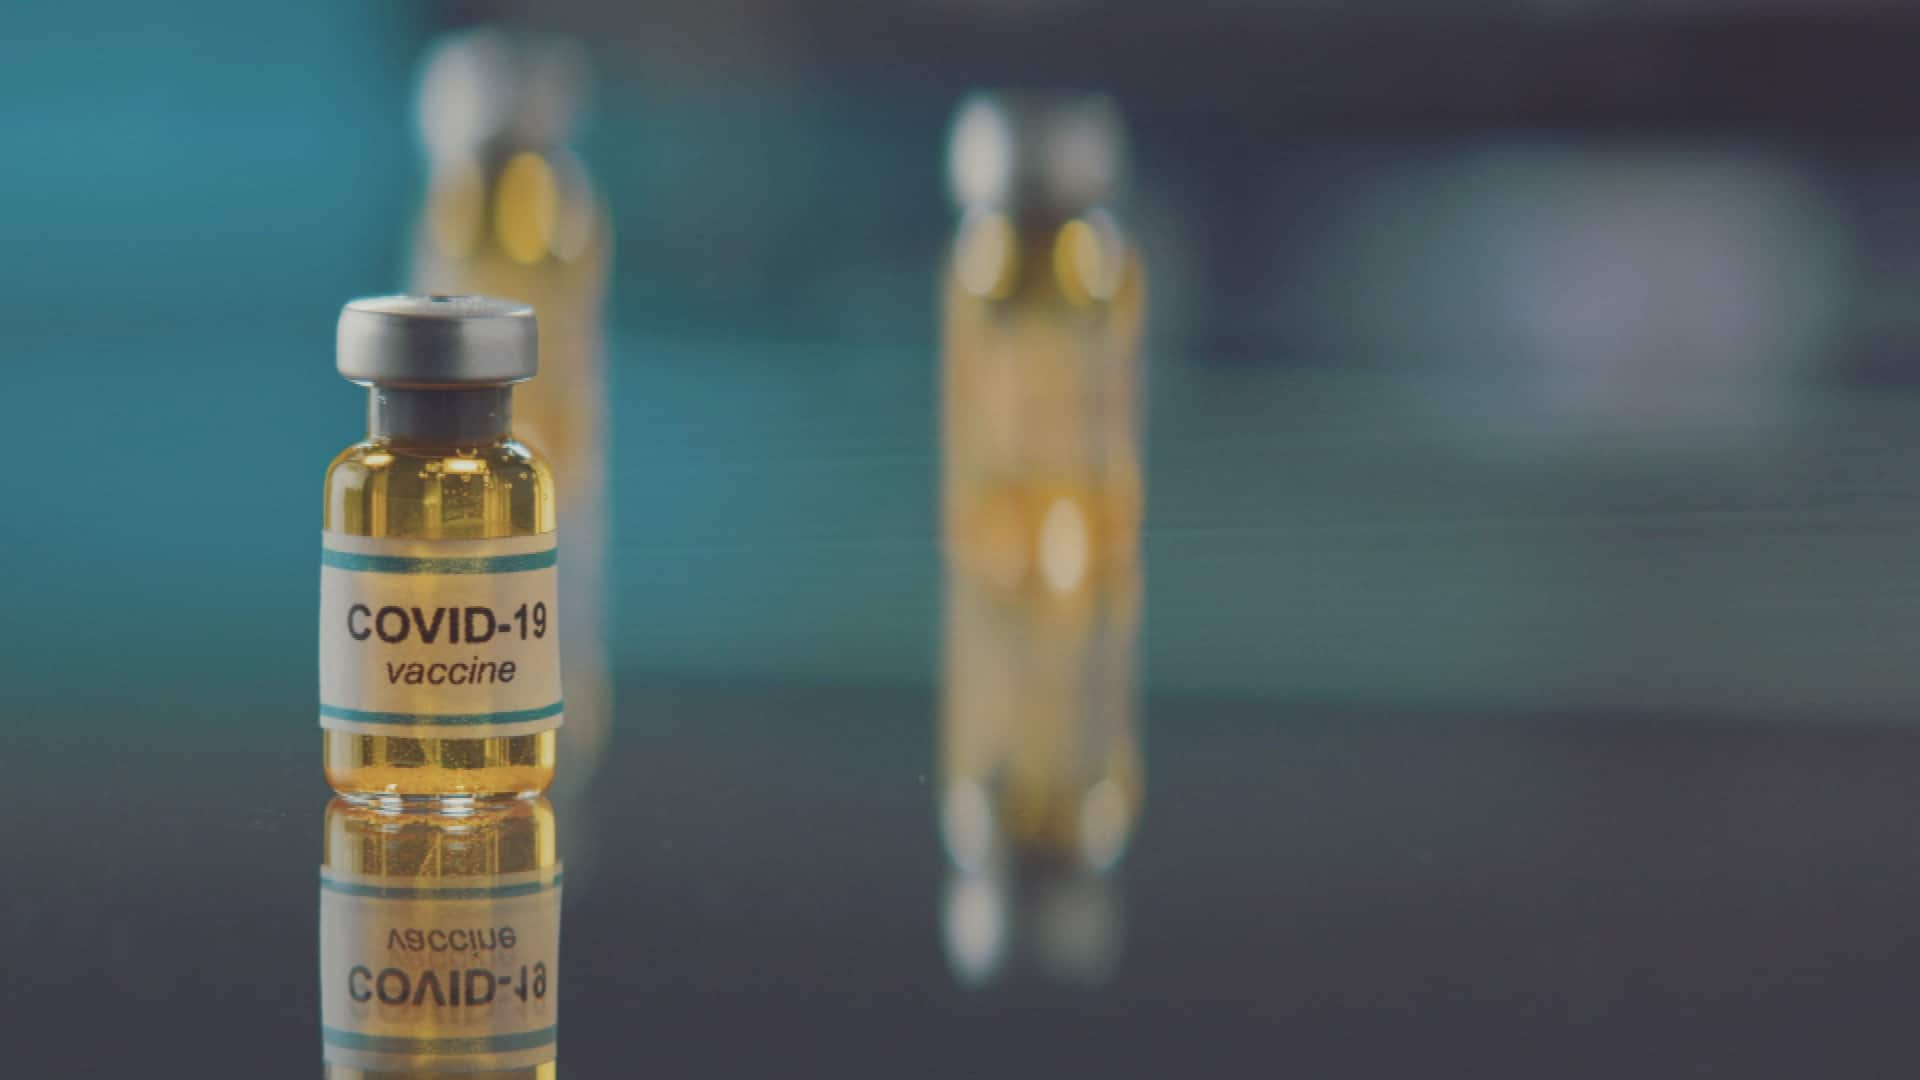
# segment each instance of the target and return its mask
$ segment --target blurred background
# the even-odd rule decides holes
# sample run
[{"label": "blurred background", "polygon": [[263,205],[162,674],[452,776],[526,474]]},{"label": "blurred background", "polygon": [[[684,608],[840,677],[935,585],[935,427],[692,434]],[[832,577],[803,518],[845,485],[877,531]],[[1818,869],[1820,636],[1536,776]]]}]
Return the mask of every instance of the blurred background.
[{"label": "blurred background", "polygon": [[[364,432],[364,395],[333,372],[333,323],[345,299],[453,278],[549,292],[579,338],[577,411],[548,418],[596,545],[571,607],[599,609],[569,654],[598,702],[555,800],[569,880],[563,1056],[597,1076],[628,1059],[632,1013],[664,1066],[712,1073],[788,1060],[845,1071],[1150,1073],[1189,1065],[1198,1039],[1243,1072],[1283,1034],[1306,1067],[1501,1071],[1495,1050],[1584,1076],[1720,1061],[1753,1075],[1825,1065],[1886,1046],[1875,1020],[1911,1003],[1915,734],[1920,633],[1920,321],[1920,114],[1909,105],[1920,10],[1892,0],[1033,1],[195,5],[28,6],[0,33],[0,231],[13,468],[0,575],[8,773],[67,820],[21,853],[65,886],[9,882],[9,940],[50,950],[141,1012],[127,1054],[221,1039],[261,1075],[311,1067],[313,878],[323,797],[312,739],[316,501],[326,460]],[[955,108],[971,90],[1008,85],[1106,93],[1125,165],[1096,201],[1145,268],[1138,327],[1101,346],[1127,376],[1116,475],[1134,475],[1119,564],[1065,602],[997,599],[963,557],[942,570],[942,496],[973,442],[954,422],[955,355],[971,355],[948,256],[981,219],[948,189]],[[1035,869],[1031,834],[969,848],[970,776],[1031,754],[972,727],[1020,712],[1077,748],[1070,866]],[[234,980],[267,963],[298,992],[250,1004],[242,1030],[143,988],[130,972],[165,964]],[[452,35],[490,25],[542,43],[539,61],[433,63]],[[506,255],[494,268],[459,224],[509,188],[540,210],[527,259],[505,217],[478,229]],[[67,981],[6,1010],[23,1024],[77,1025],[86,994]],[[237,924],[212,919],[209,890],[249,897]],[[515,175],[502,129],[537,155]]]},{"label": "blurred background", "polygon": [[[1125,111],[1132,151],[1131,224],[1153,263],[1150,457],[1156,480],[1147,542],[1188,545],[1152,576],[1150,678],[1166,688],[1488,704],[1906,709],[1914,695],[1893,630],[1916,629],[1907,610],[1908,287],[1920,274],[1920,214],[1909,195],[1917,153],[1904,76],[1920,17],[1897,3],[1574,3],[1410,5],[982,3],[763,5],[642,5],[405,5],[216,6],[190,22],[133,6],[96,21],[44,4],[14,16],[6,44],[8,297],[15,443],[60,466],[17,469],[22,519],[13,551],[43,571],[13,580],[7,651],[37,701],[101,683],[89,670],[114,606],[200,583],[247,626],[235,670],[306,660],[312,627],[277,614],[310,599],[291,537],[311,524],[313,473],[358,430],[361,399],[330,371],[331,323],[343,298],[405,285],[429,169],[413,106],[423,52],[441,30],[501,18],[574,35],[589,47],[592,87],[572,143],[598,183],[617,238],[605,299],[612,566],[627,603],[610,611],[620,665],[649,672],[915,683],[931,675],[936,594],[917,585],[934,560],[937,263],[955,223],[942,172],[947,123],[958,96],[978,84],[1108,88]],[[109,674],[163,680],[203,644],[189,632],[123,651]],[[1771,615],[1810,612],[1789,632]]]}]

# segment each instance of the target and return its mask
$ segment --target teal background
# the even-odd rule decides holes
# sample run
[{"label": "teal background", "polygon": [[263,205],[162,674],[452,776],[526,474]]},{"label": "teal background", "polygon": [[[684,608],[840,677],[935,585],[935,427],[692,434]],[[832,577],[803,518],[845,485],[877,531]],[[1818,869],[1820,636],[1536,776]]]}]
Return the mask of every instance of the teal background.
[{"label": "teal background", "polygon": [[[1738,17],[1698,22],[1690,37],[1664,25],[1457,22],[1432,63],[1467,66],[1496,53],[1508,83],[1440,78],[1418,95],[1398,37],[1312,23],[1283,46],[1300,75],[1276,90],[1245,85],[1264,53],[1219,47],[1217,70],[1143,63],[1137,33],[1062,59],[1063,77],[1110,76],[1130,117],[1136,178],[1128,205],[1152,274],[1146,681],[1170,691],[1410,706],[1903,719],[1920,707],[1907,660],[1920,633],[1920,496],[1910,286],[1920,275],[1919,163],[1907,110],[1851,107],[1913,23],[1867,13],[1773,41]],[[312,666],[319,482],[326,461],[363,430],[361,394],[332,373],[333,319],[345,298],[398,288],[422,177],[410,107],[415,57],[440,28],[473,12],[423,6],[211,4],[188,19],[158,8],[37,6],[10,15],[0,47],[0,223],[10,463],[0,660],[17,709],[74,699],[107,708],[160,687],[303,685]],[[594,46],[598,92],[578,146],[610,201],[618,241],[608,307],[613,651],[622,676],[776,683],[929,685],[937,656],[935,272],[952,217],[940,184],[946,116],[972,79],[1044,75],[1038,49],[1004,54],[974,38],[950,61],[917,64],[847,43],[867,40],[823,9],[822,60],[660,64],[672,45],[598,9],[567,8]],[[1523,92],[1580,49],[1641,57],[1668,81],[1576,82],[1558,99]],[[1801,65],[1762,79],[1732,60],[1790,49]],[[1182,49],[1237,23],[1169,28]]]}]

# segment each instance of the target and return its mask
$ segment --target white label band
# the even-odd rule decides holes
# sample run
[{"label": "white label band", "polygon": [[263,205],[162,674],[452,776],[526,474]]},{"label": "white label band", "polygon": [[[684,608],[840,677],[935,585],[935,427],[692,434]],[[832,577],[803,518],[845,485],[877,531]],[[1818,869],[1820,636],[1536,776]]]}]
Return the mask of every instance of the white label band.
[{"label": "white label band", "polygon": [[489,540],[394,540],[324,533],[322,557],[320,632],[320,723],[323,728],[357,734],[447,738],[478,738],[531,734],[559,727],[563,718],[558,647],[559,630],[555,533]]},{"label": "white label band", "polygon": [[369,1070],[471,1071],[521,1069],[556,1060],[561,868],[460,880],[363,877],[322,870],[320,934],[323,1058],[336,1065]]}]

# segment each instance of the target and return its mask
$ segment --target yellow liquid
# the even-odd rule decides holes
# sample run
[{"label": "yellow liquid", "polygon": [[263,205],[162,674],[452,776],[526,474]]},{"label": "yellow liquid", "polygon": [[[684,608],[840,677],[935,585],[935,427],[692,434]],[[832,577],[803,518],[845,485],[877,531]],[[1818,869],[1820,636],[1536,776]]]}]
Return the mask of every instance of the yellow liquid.
[{"label": "yellow liquid", "polygon": [[[550,869],[558,863],[555,816],[546,799],[529,799],[484,808],[469,814],[388,813],[336,798],[326,809],[323,846],[323,869],[369,877],[432,881],[450,886],[487,884],[497,875]],[[331,1080],[409,1080],[446,1076],[445,1063],[425,1060],[418,1069],[366,1070],[325,1063],[323,1075]],[[555,1061],[526,1068],[458,1073],[464,1077],[496,1078],[500,1080],[550,1080],[558,1075]]]},{"label": "yellow liquid", "polygon": [[1141,463],[1139,342],[1144,302],[1144,271],[1135,251],[1113,221],[1097,213],[1059,223],[1018,223],[1004,214],[975,212],[963,221],[949,262],[945,290],[943,389],[943,519],[945,548],[951,565],[1007,589],[1060,595],[1090,588],[1135,564],[1144,498]]},{"label": "yellow liquid", "polygon": [[[347,448],[334,460],[327,473],[324,527],[329,532],[360,537],[465,540],[492,539],[549,533],[555,530],[554,484],[547,466],[525,445],[511,439],[475,446],[454,447],[403,445],[384,440],[363,442]],[[477,738],[369,735],[323,730],[325,776],[335,790],[347,796],[416,798],[481,797],[538,793],[552,784],[556,759],[556,732]]]},{"label": "yellow liquid", "polygon": [[946,269],[943,356],[943,527],[948,569],[942,723],[942,822],[951,856],[971,872],[1012,856],[1049,858],[1102,870],[1120,857],[1142,804],[1143,764],[1135,716],[1134,662],[1139,624],[1139,542],[1144,501],[1141,455],[1140,346],[1145,290],[1142,261],[1120,228],[1099,210],[1061,221],[1018,219],[1000,212],[973,211],[962,222]]}]

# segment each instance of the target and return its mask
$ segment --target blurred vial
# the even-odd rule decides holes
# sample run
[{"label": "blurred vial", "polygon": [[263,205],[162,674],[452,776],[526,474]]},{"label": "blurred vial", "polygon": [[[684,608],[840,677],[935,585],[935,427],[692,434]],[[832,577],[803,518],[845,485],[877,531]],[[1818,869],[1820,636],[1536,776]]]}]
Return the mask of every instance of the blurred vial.
[{"label": "blurred vial", "polygon": [[588,64],[583,48],[569,38],[515,35],[493,27],[451,33],[429,49],[422,63],[417,114],[430,169],[426,202],[415,232],[410,286],[415,292],[478,293],[522,300],[538,310],[541,377],[516,398],[516,429],[552,463],[559,507],[561,624],[567,721],[559,736],[571,764],[559,795],[588,776],[609,732],[611,706],[603,602],[606,583],[606,403],[602,303],[610,262],[611,226],[604,204],[569,141],[587,90]]},{"label": "blurred vial", "polygon": [[1024,597],[972,575],[949,575],[942,706],[940,827],[954,873],[943,919],[954,973],[965,983],[988,981],[1000,968],[1008,942],[1040,959],[1039,969],[1070,981],[1096,981],[1111,969],[1117,946],[1117,908],[1106,879],[1123,855],[1141,810],[1145,766],[1137,720],[1136,652],[1140,621],[1140,578],[1131,572],[1070,598]]},{"label": "blurred vial", "polygon": [[320,952],[324,1075],[341,1080],[393,1080],[449,1074],[548,1080],[555,1076],[561,867],[557,856],[555,816],[544,798],[456,813],[392,813],[337,799],[326,808],[320,902]]},{"label": "blurred vial", "polygon": [[1116,106],[1102,96],[980,92],[961,102],[948,142],[950,183],[961,217],[944,273],[943,538],[950,564],[1002,587],[1032,594],[1069,595],[1134,565],[1143,503],[1139,350],[1144,302],[1144,271],[1136,248],[1110,210],[1124,173],[1123,133]]}]

